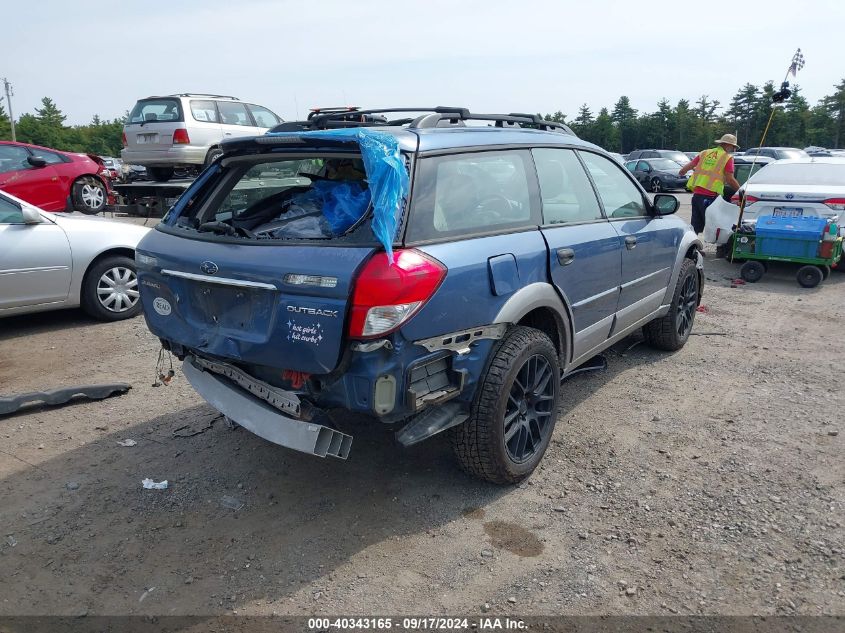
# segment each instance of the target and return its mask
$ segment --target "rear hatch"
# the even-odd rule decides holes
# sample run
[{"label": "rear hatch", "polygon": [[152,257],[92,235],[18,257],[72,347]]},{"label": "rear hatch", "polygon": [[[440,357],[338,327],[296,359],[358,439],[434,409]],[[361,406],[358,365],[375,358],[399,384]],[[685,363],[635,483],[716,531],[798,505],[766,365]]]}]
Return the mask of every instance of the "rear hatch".
[{"label": "rear hatch", "polygon": [[131,111],[124,127],[127,149],[135,151],[166,151],[172,146],[174,130],[185,127],[184,113],[179,99],[174,97],[158,97],[139,100]]},{"label": "rear hatch", "polygon": [[[357,144],[342,143],[320,152],[286,154],[280,147],[273,154],[264,146],[245,154],[228,154],[201,176],[173,208],[163,223],[138,245],[138,271],[144,312],[150,329],[157,336],[199,352],[241,363],[285,370],[322,374],[330,372],[340,362],[355,274],[381,245],[373,234],[370,195]],[[259,145],[247,139],[243,145]]]}]

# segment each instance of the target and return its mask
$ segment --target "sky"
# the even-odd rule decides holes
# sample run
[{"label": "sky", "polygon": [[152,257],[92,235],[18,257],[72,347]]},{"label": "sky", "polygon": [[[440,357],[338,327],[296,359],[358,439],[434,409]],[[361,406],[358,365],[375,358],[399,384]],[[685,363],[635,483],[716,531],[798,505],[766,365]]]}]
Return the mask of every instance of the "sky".
[{"label": "sky", "polygon": [[50,96],[67,116],[67,124],[88,123],[95,114],[106,120],[122,115],[141,97],[178,92],[196,92],[232,95],[270,108],[285,119],[304,118],[309,108],[320,106],[462,106],[478,112],[563,112],[572,120],[584,102],[596,113],[602,107],[611,108],[620,95],[627,95],[636,110],[653,112],[659,99],[692,101],[705,94],[726,106],[742,84],[782,80],[795,49],[801,47],[807,63],[795,82],[813,105],[845,77],[845,2],[838,0],[704,2],[649,0],[538,0],[502,1],[314,0],[307,2],[276,0],[147,0],[130,3],[81,0],[0,0],[3,17],[0,73],[14,85],[13,107],[16,117],[37,107],[44,96]]}]

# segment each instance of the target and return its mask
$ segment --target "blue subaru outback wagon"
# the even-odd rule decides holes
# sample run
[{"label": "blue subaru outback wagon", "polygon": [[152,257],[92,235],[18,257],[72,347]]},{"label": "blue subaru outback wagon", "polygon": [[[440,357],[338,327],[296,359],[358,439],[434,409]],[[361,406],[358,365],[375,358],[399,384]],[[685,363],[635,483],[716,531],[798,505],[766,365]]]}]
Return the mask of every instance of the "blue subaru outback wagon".
[{"label": "blue subaru outback wagon", "polygon": [[444,107],[316,113],[308,121],[285,123],[264,136],[232,140],[136,249],[143,310],[150,330],[183,362],[183,372],[199,394],[230,419],[273,443],[320,456],[348,457],[353,437],[334,428],[328,410],[363,412],[394,430],[398,441],[407,446],[444,431],[450,436],[459,462],[468,472],[494,483],[512,483],[528,477],[542,458],[554,430],[563,378],[618,340],[641,328],[649,344],[668,351],[680,349],[688,339],[703,288],[701,244],[688,224],[673,215],[679,203],[673,196],[657,194],[652,202],[631,175],[603,150],[579,139],[565,126],[525,114],[489,115]]}]

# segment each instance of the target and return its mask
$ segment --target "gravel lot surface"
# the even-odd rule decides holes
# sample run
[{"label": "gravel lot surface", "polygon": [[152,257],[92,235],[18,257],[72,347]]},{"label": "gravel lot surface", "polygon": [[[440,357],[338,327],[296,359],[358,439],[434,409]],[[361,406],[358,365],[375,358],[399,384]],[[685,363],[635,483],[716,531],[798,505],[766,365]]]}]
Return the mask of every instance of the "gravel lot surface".
[{"label": "gravel lot surface", "polygon": [[[383,428],[361,426],[348,461],[322,460],[276,447],[240,429],[232,429],[196,395],[179,372],[170,387],[151,387],[158,344],[141,319],[113,324],[93,323],[76,310],[0,320],[0,391],[12,393],[96,382],[127,381],[134,387],[125,397],[24,412],[0,420],[0,614],[465,614],[845,614],[845,473],[841,379],[845,344],[838,333],[845,306],[845,273],[810,291],[798,287],[792,269],[775,267],[759,284],[730,287],[739,267],[707,257],[704,304],[687,347],[673,355],[649,350],[635,335],[608,352],[608,371],[569,380],[552,444],[535,476],[518,487],[491,487],[460,473],[445,440],[437,438],[403,450]],[[169,481],[168,490],[142,490],[142,478]],[[353,429],[361,420],[342,421]]]}]

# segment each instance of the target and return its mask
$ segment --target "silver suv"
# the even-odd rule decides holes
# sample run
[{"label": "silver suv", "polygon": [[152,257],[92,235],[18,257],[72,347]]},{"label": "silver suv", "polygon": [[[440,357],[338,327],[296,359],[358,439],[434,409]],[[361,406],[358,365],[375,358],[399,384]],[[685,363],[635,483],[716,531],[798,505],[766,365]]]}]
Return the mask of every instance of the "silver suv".
[{"label": "silver suv", "polygon": [[221,153],[220,142],[225,139],[260,135],[282,122],[281,118],[265,107],[241,102],[237,97],[203,94],[184,93],[162,96],[153,96],[137,101],[124,126],[122,159],[125,163],[144,166],[152,180],[167,181],[172,177],[175,168],[195,168],[211,164]]}]

